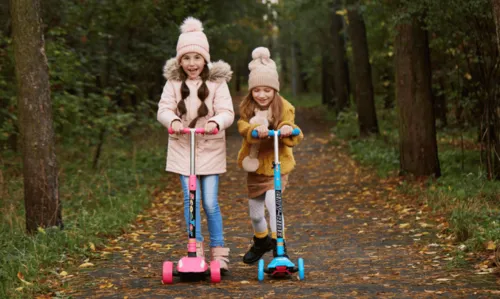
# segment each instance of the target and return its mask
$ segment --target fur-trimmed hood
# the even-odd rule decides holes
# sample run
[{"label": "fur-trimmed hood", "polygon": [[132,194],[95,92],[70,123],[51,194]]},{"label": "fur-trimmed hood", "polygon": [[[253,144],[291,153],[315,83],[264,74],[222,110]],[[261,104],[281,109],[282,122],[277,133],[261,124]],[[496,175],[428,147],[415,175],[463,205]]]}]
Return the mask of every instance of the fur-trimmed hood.
[{"label": "fur-trimmed hood", "polygon": [[[211,63],[211,66],[209,68],[209,74],[208,81],[220,83],[224,81],[229,82],[231,79],[233,73],[229,64],[221,60]],[[179,81],[181,80],[180,71],[181,67],[176,58],[170,58],[165,64],[163,70],[163,76],[168,80],[174,80]]]}]

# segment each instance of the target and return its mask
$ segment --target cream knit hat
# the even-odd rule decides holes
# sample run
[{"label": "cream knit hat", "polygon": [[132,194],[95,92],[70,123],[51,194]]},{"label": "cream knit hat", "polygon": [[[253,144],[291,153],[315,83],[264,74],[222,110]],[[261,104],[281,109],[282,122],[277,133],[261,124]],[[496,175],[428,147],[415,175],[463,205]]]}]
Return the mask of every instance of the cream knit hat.
[{"label": "cream knit hat", "polygon": [[249,68],[250,72],[248,85],[250,90],[257,86],[266,86],[274,88],[277,91],[279,91],[279,79],[278,74],[275,63],[270,57],[270,52],[268,48],[263,47],[259,47],[253,50],[252,55],[253,60],[249,64]]},{"label": "cream knit hat", "polygon": [[178,51],[176,57],[178,62],[185,53],[195,52],[203,56],[207,63],[210,63],[209,44],[206,36],[203,32],[203,27],[201,22],[198,19],[191,17],[186,18],[181,26],[181,33],[179,37],[176,50]]}]

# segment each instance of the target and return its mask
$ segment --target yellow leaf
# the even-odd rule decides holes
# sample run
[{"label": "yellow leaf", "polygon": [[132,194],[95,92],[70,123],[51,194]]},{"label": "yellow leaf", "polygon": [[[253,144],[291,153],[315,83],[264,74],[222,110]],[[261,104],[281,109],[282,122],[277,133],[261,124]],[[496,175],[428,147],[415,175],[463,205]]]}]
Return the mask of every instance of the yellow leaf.
[{"label": "yellow leaf", "polygon": [[58,274],[63,277],[64,277],[68,275],[69,274],[65,271],[63,271]]},{"label": "yellow leaf", "polygon": [[491,241],[490,240],[487,244],[486,249],[489,250],[494,250],[496,249],[496,245],[495,242]]},{"label": "yellow leaf", "polygon": [[244,280],[239,282],[242,284],[249,284],[250,282],[246,280]]},{"label": "yellow leaf", "polygon": [[46,234],[46,231],[43,229],[45,228],[39,227],[37,229],[39,233]]},{"label": "yellow leaf", "polygon": [[89,262],[86,262],[82,264],[78,267],[81,268],[87,268],[92,267],[95,265]]},{"label": "yellow leaf", "polygon": [[23,289],[23,287],[19,287],[15,289],[16,291],[21,292]]},{"label": "yellow leaf", "polygon": [[17,275],[17,276],[20,280],[20,281],[29,286],[31,286],[34,284],[25,280],[23,275],[22,272],[18,272]]},{"label": "yellow leaf", "polygon": [[471,80],[472,78],[471,74],[469,73],[465,73],[464,76],[467,80]]},{"label": "yellow leaf", "polygon": [[96,250],[95,245],[91,242],[89,242],[89,246],[92,252],[93,251],[94,252]]},{"label": "yellow leaf", "polygon": [[424,228],[430,228],[434,226],[431,224],[429,224],[422,222],[418,224],[420,225],[420,226]]},{"label": "yellow leaf", "polygon": [[400,224],[399,227],[402,228],[406,228],[410,227],[410,224],[408,223],[402,223],[404,224]]}]

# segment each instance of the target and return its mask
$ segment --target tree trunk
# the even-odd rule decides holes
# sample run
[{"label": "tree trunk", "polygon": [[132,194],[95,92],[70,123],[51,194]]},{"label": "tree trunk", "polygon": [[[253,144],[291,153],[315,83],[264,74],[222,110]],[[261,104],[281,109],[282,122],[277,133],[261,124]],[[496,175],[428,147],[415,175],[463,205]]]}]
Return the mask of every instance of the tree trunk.
[{"label": "tree trunk", "polygon": [[[498,82],[494,82],[495,86],[493,87],[494,91],[494,98],[493,102],[495,105],[495,109],[493,114],[495,117],[495,124],[496,132],[495,136],[496,142],[493,155],[494,159],[494,177],[496,180],[500,180],[500,113],[498,108],[500,100],[500,87]],[[500,55],[500,0],[491,0],[495,22],[496,28],[496,36],[498,51],[498,55]]]},{"label": "tree trunk", "polygon": [[281,43],[279,52],[281,65],[280,82],[280,86],[289,86],[290,81],[289,78],[289,73],[287,64],[288,60],[287,50],[286,52],[287,46],[282,45]]},{"label": "tree trunk", "polygon": [[233,63],[234,69],[233,77],[235,82],[234,89],[237,94],[239,94],[241,90],[241,70],[242,66],[241,59],[234,59]]},{"label": "tree trunk", "polygon": [[400,169],[402,174],[409,173],[418,176],[434,175],[436,177],[440,177],[440,168],[437,147],[434,111],[432,99],[430,57],[429,52],[427,32],[422,29],[422,24],[414,17],[410,24],[400,24],[396,26],[397,33],[395,41],[396,63],[396,97],[399,103],[400,123]]},{"label": "tree trunk", "polygon": [[350,105],[349,104],[348,67],[345,51],[345,44],[344,37],[342,32],[343,28],[343,17],[335,13],[340,6],[338,0],[335,0],[333,7],[331,27],[333,40],[332,39],[333,53],[334,85],[335,92],[337,97],[336,98],[337,108],[336,106],[337,113],[343,110]]},{"label": "tree trunk", "polygon": [[[440,94],[435,95],[434,100],[435,100],[434,105],[435,111],[436,121],[440,121],[438,126],[439,128],[443,128],[447,126],[447,114],[446,99],[445,95],[442,91]],[[438,83],[441,91],[444,90],[444,79],[440,78]]]},{"label": "tree trunk", "polygon": [[297,85],[298,86],[297,82],[298,74],[296,51],[295,46],[292,46],[291,49],[291,87],[292,95],[295,99],[298,93]]},{"label": "tree trunk", "polygon": [[43,33],[41,28],[40,9],[40,0],[16,0],[11,2],[11,9],[14,51],[18,98],[19,122],[22,141],[25,209],[26,209],[26,224],[28,232],[35,232],[38,227],[62,226],[61,210],[58,187],[57,167],[54,140],[48,68],[47,59],[45,55]]},{"label": "tree trunk", "polygon": [[499,53],[500,51],[500,0],[491,0],[493,10],[493,14],[495,21],[496,29],[497,45]]},{"label": "tree trunk", "polygon": [[293,44],[293,50],[295,70],[295,83],[296,93],[299,94],[304,93],[302,92],[307,92],[307,83],[305,79],[305,75],[301,68],[302,54],[299,43],[295,41]]},{"label": "tree trunk", "polygon": [[330,73],[331,60],[329,55],[325,52],[322,57],[322,104],[331,108],[335,106],[334,97],[333,83],[333,79]]},{"label": "tree trunk", "polygon": [[360,136],[367,136],[371,134],[378,134],[379,132],[375,107],[371,66],[369,60],[369,55],[365,24],[362,16],[359,12],[358,5],[349,7],[347,12],[349,23],[348,32],[352,44],[353,58],[353,65],[355,80],[355,95],[357,107]]}]

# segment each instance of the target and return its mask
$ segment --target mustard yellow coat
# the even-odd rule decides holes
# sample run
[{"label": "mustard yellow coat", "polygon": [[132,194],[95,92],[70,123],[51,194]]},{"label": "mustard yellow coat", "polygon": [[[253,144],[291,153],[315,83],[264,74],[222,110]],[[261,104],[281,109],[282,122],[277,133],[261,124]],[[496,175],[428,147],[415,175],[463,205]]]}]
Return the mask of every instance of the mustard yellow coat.
[{"label": "mustard yellow coat", "polygon": [[[239,151],[237,161],[240,168],[242,168],[242,162],[245,157],[249,155],[251,144],[260,143],[258,155],[259,167],[256,171],[257,174],[268,176],[273,176],[274,148],[273,138],[265,139],[252,138],[251,133],[259,124],[249,124],[249,120],[241,119],[237,122],[239,132],[243,138],[242,146]],[[281,138],[279,146],[279,157],[281,165],[281,175],[287,174],[293,170],[295,166],[295,162],[292,147],[300,143],[304,137],[302,131],[300,135]],[[295,128],[299,127],[294,123],[295,119],[295,108],[286,100],[282,97],[283,105],[283,113],[282,120],[279,124],[277,129],[279,129],[285,125],[289,125]]]}]

